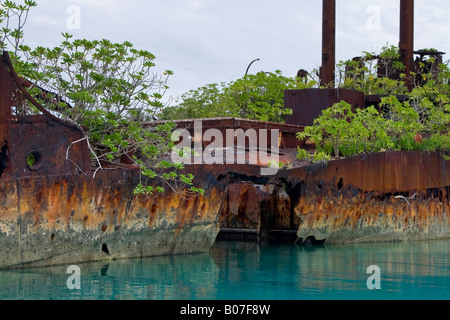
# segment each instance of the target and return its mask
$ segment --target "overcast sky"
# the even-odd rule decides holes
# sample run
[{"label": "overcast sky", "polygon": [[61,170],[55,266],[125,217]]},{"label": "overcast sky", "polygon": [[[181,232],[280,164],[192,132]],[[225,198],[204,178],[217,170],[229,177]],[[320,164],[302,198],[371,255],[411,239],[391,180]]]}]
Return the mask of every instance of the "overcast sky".
[{"label": "overcast sky", "polygon": [[[151,51],[156,57],[155,73],[170,69],[175,73],[169,81],[169,94],[175,99],[185,92],[207,84],[233,81],[243,76],[250,62],[259,58],[250,68],[249,73],[280,70],[286,76],[295,76],[299,69],[313,70],[321,65],[322,0],[113,0],[36,0],[39,5],[30,12],[25,32],[25,42],[32,46],[39,45],[51,47],[59,44],[62,39],[61,32],[72,33],[75,38],[99,39],[106,38],[115,42],[131,41],[136,48]],[[399,45],[399,1],[391,0],[364,1],[360,0],[337,0],[336,61],[349,59],[360,55],[362,51],[378,51],[386,44]],[[432,47],[450,54],[450,2],[446,0],[415,0],[415,50]],[[450,59],[446,54],[444,61]]]}]

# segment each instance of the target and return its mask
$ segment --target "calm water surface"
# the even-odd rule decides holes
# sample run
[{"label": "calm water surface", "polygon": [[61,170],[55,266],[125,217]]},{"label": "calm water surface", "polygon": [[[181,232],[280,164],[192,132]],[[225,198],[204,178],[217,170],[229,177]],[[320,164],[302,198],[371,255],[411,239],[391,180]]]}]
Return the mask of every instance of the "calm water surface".
[{"label": "calm water surface", "polygon": [[[328,245],[320,247],[300,247],[294,244],[260,244],[245,242],[217,242],[208,253],[166,257],[160,257],[96,263],[79,264],[81,289],[68,290],[67,283],[67,266],[36,269],[0,271],[0,299],[7,300],[25,299],[30,300],[67,300],[71,299],[84,300],[136,300],[140,299],[159,300],[266,300],[358,299],[371,300],[421,299],[450,300],[450,241],[430,241],[426,242],[351,245],[347,246]],[[367,274],[367,268],[372,265],[379,265],[381,289],[368,290],[367,281],[372,274]]]}]

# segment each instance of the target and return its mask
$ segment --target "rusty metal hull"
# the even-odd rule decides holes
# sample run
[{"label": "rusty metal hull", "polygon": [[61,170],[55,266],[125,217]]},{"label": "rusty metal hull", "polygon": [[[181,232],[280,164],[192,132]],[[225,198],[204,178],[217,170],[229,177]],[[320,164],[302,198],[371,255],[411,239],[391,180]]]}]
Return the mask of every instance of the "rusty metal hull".
[{"label": "rusty metal hull", "polygon": [[[194,184],[206,191],[203,196],[195,197],[186,190],[177,192],[171,189],[154,197],[134,196],[133,192],[140,179],[139,168],[122,164],[92,173],[88,148],[82,128],[57,118],[40,106],[27,92],[14,72],[8,55],[4,54],[0,60],[0,78],[3,88],[0,92],[0,241],[0,268],[43,266],[183,253],[205,252],[211,247],[221,229],[250,231],[264,238],[275,232],[293,232],[303,241],[313,239],[329,242],[362,242],[450,238],[449,214],[450,210],[450,163],[436,153],[400,152],[387,152],[331,161],[326,164],[311,165],[295,161],[296,148],[302,145],[295,136],[324,108],[306,100],[312,97],[326,98],[328,106],[348,95],[355,107],[365,102],[363,94],[338,89],[293,91],[286,96],[302,96],[303,106],[313,107],[300,125],[284,125],[231,118],[202,120],[201,134],[210,129],[220,129],[221,134],[228,129],[263,129],[268,138],[275,129],[280,164],[287,165],[271,176],[261,176],[261,169],[267,162],[248,160],[255,155],[248,146],[244,164],[186,165],[185,171],[194,175]],[[25,98],[42,112],[38,115],[15,114],[11,110],[19,110]],[[195,122],[191,120],[177,121],[178,128],[187,128],[196,142]],[[293,169],[285,169],[294,163]]]},{"label": "rusty metal hull", "polygon": [[[141,196],[133,198],[133,190],[139,179],[138,171],[130,169],[115,169],[97,173],[95,178],[79,174],[35,178],[31,177],[12,180],[0,181],[0,187],[2,198],[0,205],[0,267],[5,268],[42,266],[161,255],[183,253],[206,252],[214,242],[219,231],[218,216],[220,210],[222,189],[219,184],[210,186],[203,197],[192,197],[184,193],[168,191],[158,197],[152,198]],[[203,169],[203,174],[197,174],[200,179],[207,182],[208,170]]]},{"label": "rusty metal hull", "polygon": [[230,177],[226,190],[227,196],[220,217],[221,228],[227,235],[231,232],[247,234],[251,231],[262,239],[288,232],[296,231],[297,241],[305,242],[309,240],[330,243],[408,241],[450,238],[450,163],[437,153],[404,152],[384,152],[331,161],[327,163],[308,165],[292,169],[280,170],[276,176],[263,178],[248,169],[242,168],[236,174],[228,173]]},{"label": "rusty metal hull", "polygon": [[293,170],[283,174],[291,186],[299,186],[298,200],[293,206],[295,215],[301,219],[298,229],[297,236],[302,239],[312,238],[330,243],[337,243],[428,240],[435,239],[450,238],[450,163],[436,153],[404,152],[386,152],[333,161],[325,165],[317,165]]},{"label": "rusty metal hull", "polygon": [[[104,260],[207,251],[214,242],[219,229],[218,218],[222,202],[223,186],[207,168],[191,168],[196,177],[195,183],[207,191],[203,197],[195,197],[184,190],[167,188],[167,192],[150,197],[133,195],[133,191],[140,181],[140,169],[136,167],[119,164],[97,172],[92,171],[90,156],[85,134],[81,127],[58,118],[41,106],[23,87],[22,80],[15,72],[8,54],[3,52],[0,56],[0,202],[0,268],[42,266]],[[31,103],[41,114],[31,115],[26,112],[27,103]]]},{"label": "rusty metal hull", "polygon": [[204,188],[207,192],[203,197],[186,198],[187,194],[169,191],[155,198],[140,197],[134,199],[132,192],[139,178],[137,169],[113,169],[100,172],[95,178],[81,174],[74,174],[4,180],[0,182],[0,191],[4,195],[0,205],[0,217],[1,267],[41,266],[181,253],[206,252],[214,242],[220,229],[251,230],[263,238],[275,231],[295,231],[297,237],[303,241],[311,239],[333,243],[424,240],[450,238],[450,180],[449,176],[450,162],[437,154],[413,152],[386,152],[338,160],[291,169],[280,169],[277,175],[268,177],[260,176],[260,167],[248,165],[191,165],[185,169],[195,175],[195,184]]},{"label": "rusty metal hull", "polygon": [[[312,236],[314,240],[324,241],[328,243],[351,243],[374,242],[405,241],[448,239],[450,234],[449,207],[448,203],[442,203],[438,198],[418,196],[413,199],[396,198],[392,196],[381,199],[364,194],[360,194],[349,198],[341,198],[334,196],[326,196],[319,199],[309,199],[322,201],[322,205],[312,212],[298,213],[303,220],[297,234],[299,238],[306,239]],[[305,201],[298,205],[298,210],[302,211],[306,208],[311,208],[310,204]],[[438,190],[439,193],[446,190]]]}]

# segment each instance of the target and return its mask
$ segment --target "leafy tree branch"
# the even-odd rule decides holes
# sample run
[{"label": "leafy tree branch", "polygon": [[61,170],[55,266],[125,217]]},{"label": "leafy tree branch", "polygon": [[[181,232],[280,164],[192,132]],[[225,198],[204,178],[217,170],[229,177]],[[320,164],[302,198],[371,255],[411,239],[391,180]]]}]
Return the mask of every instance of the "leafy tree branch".
[{"label": "leafy tree branch", "polygon": [[[152,187],[148,182],[159,179],[175,190],[189,186],[192,193],[201,194],[203,190],[195,188],[192,184],[192,180],[178,173],[180,165],[162,162],[173,146],[171,135],[175,125],[171,123],[167,123],[155,125],[150,122],[165,105],[163,98],[168,88],[167,82],[174,73],[167,69],[161,76],[153,72],[156,57],[149,51],[136,49],[131,42],[113,43],[106,39],[97,40],[75,39],[69,33],[64,33],[61,44],[53,48],[41,47],[31,48],[23,43],[23,27],[26,22],[30,8],[37,5],[34,1],[26,0],[24,5],[19,5],[11,1],[0,2],[0,21],[2,25],[0,36],[0,49],[9,51],[16,71],[26,82],[29,91],[36,100],[48,110],[65,120],[75,123],[84,130],[93,157],[92,166],[95,171],[113,166],[121,166],[125,162],[140,167],[141,181],[135,190],[136,194],[151,194],[164,191],[164,187]],[[13,110],[19,115],[34,114],[39,112],[31,104],[25,104]],[[159,170],[171,171],[169,175]]]}]

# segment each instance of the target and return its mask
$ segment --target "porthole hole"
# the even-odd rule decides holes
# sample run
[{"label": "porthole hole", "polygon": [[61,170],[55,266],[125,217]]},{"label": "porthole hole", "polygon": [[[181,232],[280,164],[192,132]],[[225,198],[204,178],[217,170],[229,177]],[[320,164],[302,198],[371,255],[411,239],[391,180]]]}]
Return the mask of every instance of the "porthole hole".
[{"label": "porthole hole", "polygon": [[42,165],[42,157],[41,153],[35,150],[33,150],[28,153],[26,157],[26,165],[30,170],[35,171],[40,169]]}]

